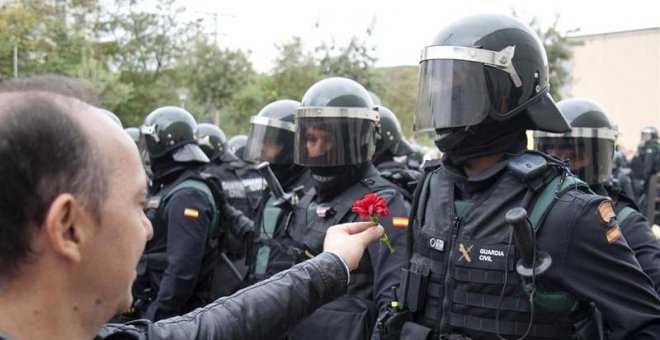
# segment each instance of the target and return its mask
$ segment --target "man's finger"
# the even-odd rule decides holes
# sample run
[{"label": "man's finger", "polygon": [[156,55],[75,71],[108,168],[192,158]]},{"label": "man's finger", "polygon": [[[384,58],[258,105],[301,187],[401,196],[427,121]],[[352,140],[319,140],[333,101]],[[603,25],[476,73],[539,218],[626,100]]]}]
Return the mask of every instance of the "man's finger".
[{"label": "man's finger", "polygon": [[370,227],[363,231],[351,236],[360,240],[364,246],[366,246],[373,241],[379,238],[384,232],[384,228],[380,225],[375,225],[377,226]]},{"label": "man's finger", "polygon": [[332,228],[336,228],[341,229],[352,235],[353,234],[359,233],[375,225],[370,222],[353,222],[351,223],[346,223],[337,225]]}]

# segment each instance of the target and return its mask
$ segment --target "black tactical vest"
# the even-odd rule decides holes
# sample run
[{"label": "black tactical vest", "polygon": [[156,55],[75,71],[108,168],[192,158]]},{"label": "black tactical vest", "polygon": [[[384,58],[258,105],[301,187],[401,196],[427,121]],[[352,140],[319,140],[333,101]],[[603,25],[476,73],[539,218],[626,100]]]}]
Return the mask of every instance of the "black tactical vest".
[{"label": "black tactical vest", "polygon": [[[527,185],[507,172],[506,167],[493,177],[493,182],[484,190],[473,195],[466,211],[462,215],[456,212],[466,204],[455,199],[455,181],[446,168],[438,167],[428,173],[420,188],[418,209],[414,212],[413,229],[414,235],[413,254],[409,270],[404,277],[403,305],[411,311],[414,322],[429,328],[433,335],[463,334],[474,339],[497,339],[496,332],[508,338],[520,337],[526,332],[530,316],[530,303],[520,278],[514,268],[518,255],[510,237],[511,227],[505,222],[505,214],[510,209],[522,206],[523,197],[529,189]],[[571,338],[575,321],[564,315],[557,315],[537,307],[534,312],[534,321],[527,339],[544,338]],[[541,177],[546,184],[553,179],[554,175],[549,171]],[[499,308],[499,321],[495,320]]]},{"label": "black tactical vest", "polygon": [[[287,204],[275,206],[276,198],[271,191],[267,190],[255,222],[255,243],[249,255],[250,274],[249,283],[257,282],[267,278],[280,271],[287,269],[295,263],[292,259],[298,256],[289,252],[293,249],[286,246],[278,241],[283,239],[286,232],[286,227],[291,221],[294,207]],[[282,184],[284,192],[291,193],[299,188],[303,194],[311,188],[313,183],[307,169],[302,171]]]},{"label": "black tactical vest", "polygon": [[231,163],[226,162],[218,164],[211,164],[204,170],[217,176],[221,179],[225,198],[229,204],[243,212],[249,219],[254,219],[258,205],[262,197],[265,186],[265,182],[261,176],[257,171],[247,169],[233,162]]}]

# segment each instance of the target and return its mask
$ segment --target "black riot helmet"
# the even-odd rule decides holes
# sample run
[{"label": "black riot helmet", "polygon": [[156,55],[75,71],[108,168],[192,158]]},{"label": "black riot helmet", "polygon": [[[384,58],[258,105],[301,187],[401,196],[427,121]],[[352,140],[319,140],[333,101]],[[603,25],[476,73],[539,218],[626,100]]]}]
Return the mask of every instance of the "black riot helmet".
[{"label": "black riot helmet", "polygon": [[357,82],[346,78],[333,77],[321,80],[307,90],[295,115],[296,123],[294,161],[297,164],[310,167],[330,167],[362,164],[371,160],[374,154],[379,116],[374,107],[371,97],[365,88]]},{"label": "black riot helmet", "polygon": [[588,99],[580,98],[573,98],[560,101],[557,105],[567,121],[571,124],[572,130],[566,133],[551,133],[538,131],[534,132],[535,148],[543,152],[556,155],[563,159],[568,159],[572,172],[590,185],[606,183],[610,180],[612,172],[612,161],[614,153],[617,132],[609,118],[607,111],[597,103]]},{"label": "black riot helmet", "polygon": [[206,162],[210,161],[197,144],[198,133],[195,118],[187,111],[181,108],[172,106],[167,106],[156,109],[148,115],[140,129],[141,141],[147,151],[150,160],[155,160],[166,155],[171,154],[174,161],[181,162],[190,162],[195,161]]},{"label": "black riot helmet", "polygon": [[232,137],[227,141],[227,150],[229,151],[237,157],[242,160],[244,160],[244,155],[245,147],[247,143],[247,135],[236,135]]},{"label": "black riot helmet", "polygon": [[655,127],[651,126],[646,126],[648,127],[643,128],[641,132],[641,138],[643,142],[650,142],[654,141],[658,139],[658,131]]},{"label": "black riot helmet", "polygon": [[202,150],[207,156],[209,159],[213,159],[223,154],[225,149],[225,145],[227,141],[225,133],[220,128],[213,124],[207,123],[201,123],[197,125],[199,135],[198,140],[198,144]]},{"label": "black riot helmet", "polygon": [[293,151],[295,126],[294,119],[296,109],[300,106],[300,102],[286,99],[284,100],[278,100],[267,105],[256,115],[250,118],[251,127],[245,151],[245,159],[249,161],[253,161],[257,162],[266,161],[271,164],[282,165],[289,165],[293,164]]},{"label": "black riot helmet", "polygon": [[[447,138],[450,134],[468,130],[472,127],[497,122],[520,124],[520,129],[533,129],[552,132],[565,132],[570,130],[549,94],[549,74],[546,52],[538,36],[530,26],[514,18],[500,15],[479,15],[465,18],[450,25],[437,34],[431,45],[424,48],[421,54],[419,84],[413,126],[415,131],[436,130],[439,138]],[[527,119],[512,119],[523,114]],[[466,133],[463,139],[471,137]]]},{"label": "black riot helmet", "polygon": [[140,131],[138,128],[134,127],[128,127],[124,129],[128,135],[132,138],[135,143],[139,146],[140,142]]},{"label": "black riot helmet", "polygon": [[412,147],[403,137],[401,125],[395,114],[391,110],[384,106],[376,106],[376,110],[378,111],[380,118],[380,136],[376,144],[375,158],[389,150],[393,156],[401,156],[410,154],[414,151]]}]

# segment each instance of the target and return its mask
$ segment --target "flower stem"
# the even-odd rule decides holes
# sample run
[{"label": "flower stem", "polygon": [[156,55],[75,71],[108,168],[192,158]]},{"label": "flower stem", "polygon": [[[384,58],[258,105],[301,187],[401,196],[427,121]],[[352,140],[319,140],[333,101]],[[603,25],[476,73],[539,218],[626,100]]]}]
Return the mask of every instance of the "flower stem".
[{"label": "flower stem", "polygon": [[[385,232],[381,235],[380,239],[382,243],[383,242],[391,254],[394,250],[390,240],[386,233]],[[379,224],[378,215],[374,214],[369,217],[369,218],[372,223],[376,225],[378,225]]]}]

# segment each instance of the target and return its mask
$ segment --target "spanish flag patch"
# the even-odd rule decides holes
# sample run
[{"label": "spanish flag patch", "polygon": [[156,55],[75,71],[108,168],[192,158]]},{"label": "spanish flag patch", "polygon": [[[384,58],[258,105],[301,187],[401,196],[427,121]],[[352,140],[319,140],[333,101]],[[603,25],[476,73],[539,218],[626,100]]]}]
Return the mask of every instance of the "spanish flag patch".
[{"label": "spanish flag patch", "polygon": [[199,215],[199,211],[194,209],[188,208],[187,207],[184,211],[184,215],[188,217],[197,218]]},{"label": "spanish flag patch", "polygon": [[607,243],[612,244],[618,240],[621,235],[621,233],[620,229],[618,225],[614,225],[616,226],[610,228],[606,233]]},{"label": "spanish flag patch", "polygon": [[405,217],[393,217],[392,220],[393,227],[404,228],[408,227],[409,219]]}]

